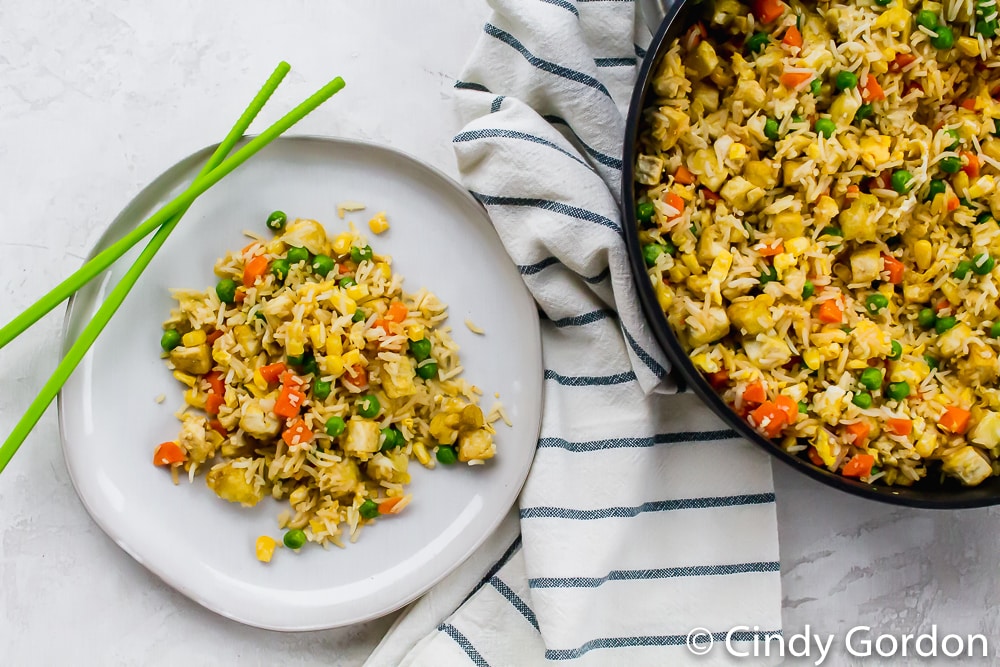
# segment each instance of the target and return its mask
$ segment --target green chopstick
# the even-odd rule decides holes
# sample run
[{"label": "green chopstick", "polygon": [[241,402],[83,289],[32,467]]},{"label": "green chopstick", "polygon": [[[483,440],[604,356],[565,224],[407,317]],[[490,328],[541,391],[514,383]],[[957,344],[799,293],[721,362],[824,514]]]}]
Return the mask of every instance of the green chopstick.
[{"label": "green chopstick", "polygon": [[224,159],[245,131],[289,69],[287,64],[281,63],[210,159],[201,173],[186,191],[167,204],[143,224],[151,229],[162,225],[144,250],[110,293],[91,321],[86,326],[0,449],[0,473],[4,469],[122,303],[133,286],[187,209],[197,197],[344,87],[344,80],[337,77],[262,133],[250,141],[229,158]]},{"label": "green chopstick", "polygon": [[[87,283],[106,269],[140,241],[166,222],[169,218],[185,209],[201,194],[325,101],[345,86],[343,79],[337,77],[296,108],[210,172],[203,171],[188,189],[118,241],[99,253],[69,277],[0,329],[0,349],[5,346]],[[286,62],[278,67],[289,67]]]}]

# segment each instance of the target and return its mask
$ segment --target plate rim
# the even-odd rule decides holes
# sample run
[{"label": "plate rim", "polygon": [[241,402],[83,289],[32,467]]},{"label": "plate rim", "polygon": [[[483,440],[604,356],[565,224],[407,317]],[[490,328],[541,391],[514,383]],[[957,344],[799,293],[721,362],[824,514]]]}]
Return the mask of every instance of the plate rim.
[{"label": "plate rim", "polygon": [[[160,570],[138,555],[126,538],[95,509],[81,490],[69,458],[64,393],[62,388],[57,397],[58,428],[62,458],[75,493],[89,516],[111,541],[147,571],[191,601],[220,616],[251,627],[284,633],[321,631],[359,624],[386,616],[417,600],[442,581],[456,568],[465,563],[496,531],[515,505],[532,467],[534,452],[501,503],[505,509],[492,520],[487,530],[448,568],[399,600],[381,605],[379,609],[348,620],[319,622],[310,624],[294,623],[285,625],[261,622],[235,610],[205,599],[184,582]],[[439,168],[395,147],[368,140],[312,134],[281,135],[273,142],[282,144],[315,143],[373,150],[390,154],[431,175],[481,212],[508,259],[513,265],[485,207],[462,184]],[[91,260],[102,248],[136,203],[173,170],[188,162],[207,155],[217,147],[216,143],[198,149],[183,156],[166,167],[135,193],[104,229],[87,253],[84,263]],[[532,364],[537,370],[537,423],[527,431],[536,443],[540,435],[544,405],[544,382],[540,379],[543,367],[540,319],[536,308],[530,308],[529,325],[534,343],[524,353],[532,357]],[[79,295],[75,292],[67,302],[60,332],[60,354],[64,356],[71,345],[70,330]],[[520,293],[533,304],[535,300],[522,279]],[[101,280],[111,271],[110,267],[93,278],[92,282]],[[238,146],[256,135],[244,135]],[[138,220],[130,228],[142,222]]]}]

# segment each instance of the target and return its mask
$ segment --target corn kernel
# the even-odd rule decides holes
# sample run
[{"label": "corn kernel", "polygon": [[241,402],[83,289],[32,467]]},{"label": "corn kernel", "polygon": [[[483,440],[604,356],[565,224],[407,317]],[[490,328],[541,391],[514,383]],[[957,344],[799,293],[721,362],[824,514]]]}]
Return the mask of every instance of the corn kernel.
[{"label": "corn kernel", "polygon": [[321,366],[325,375],[339,377],[344,371],[344,365],[343,358],[339,355],[329,355],[322,358]]},{"label": "corn kernel", "polygon": [[802,358],[806,366],[811,370],[815,371],[820,367],[821,361],[821,356],[819,350],[816,348],[809,348],[803,352]]},{"label": "corn kernel", "polygon": [[888,73],[888,63],[884,60],[875,60],[870,63],[871,73],[878,75]]},{"label": "corn kernel", "polygon": [[353,236],[348,233],[340,233],[334,240],[332,246],[334,252],[339,255],[345,255],[349,253],[353,240]]},{"label": "corn kernel", "polygon": [[359,364],[361,361],[361,357],[360,352],[356,349],[351,349],[341,357],[344,367],[350,367]]},{"label": "corn kernel", "polygon": [[332,333],[326,337],[325,351],[327,356],[338,356],[342,354],[343,350],[343,344],[341,336],[339,333]]},{"label": "corn kernel", "polygon": [[184,392],[184,399],[187,404],[195,408],[202,409],[205,407],[206,400],[206,396],[197,390],[192,388]]},{"label": "corn kernel", "polygon": [[685,253],[682,257],[682,264],[687,267],[691,274],[696,275],[700,275],[703,271],[696,258],[692,253]]},{"label": "corn kernel", "polygon": [[958,38],[956,46],[963,55],[970,57],[974,57],[978,56],[980,51],[979,47],[979,43],[977,39],[967,36],[963,36]]},{"label": "corn kernel", "polygon": [[256,386],[262,390],[266,391],[268,389],[269,385],[261,373],[259,368],[254,370],[253,377],[253,382]]},{"label": "corn kernel", "polygon": [[831,361],[838,358],[840,356],[842,348],[841,344],[835,342],[825,346],[820,351],[822,358],[826,361]]},{"label": "corn kernel", "polygon": [[182,383],[188,386],[193,388],[198,380],[193,376],[188,374],[180,371],[173,371],[173,377]]},{"label": "corn kernel", "polygon": [[425,445],[422,442],[418,441],[413,444],[412,450],[415,456],[420,463],[426,467],[432,468],[431,459]]},{"label": "corn kernel", "polygon": [[232,355],[227,351],[221,347],[214,347],[212,350],[212,357],[214,361],[223,366],[227,367],[231,361]]},{"label": "corn kernel", "polygon": [[389,230],[389,224],[385,212],[379,212],[376,216],[371,219],[368,224],[372,232],[377,235]]},{"label": "corn kernel", "polygon": [[801,236],[784,241],[784,247],[786,252],[796,257],[804,253],[809,249],[810,243],[809,239]]},{"label": "corn kernel", "polygon": [[673,300],[673,292],[671,288],[660,280],[655,282],[654,287],[658,303],[662,310],[667,311],[671,305]]},{"label": "corn kernel", "polygon": [[239,406],[239,401],[237,395],[235,391],[226,391],[224,395],[225,406],[233,410]]},{"label": "corn kernel", "polygon": [[922,238],[914,244],[914,256],[917,267],[922,271],[926,271],[930,266],[933,259],[933,249],[930,242]]},{"label": "corn kernel", "polygon": [[309,337],[313,345],[313,348],[318,350],[323,348],[325,345],[325,327],[321,324],[314,324],[309,327],[308,331]]},{"label": "corn kernel", "polygon": [[261,536],[257,538],[255,546],[256,556],[260,562],[269,563],[278,544],[276,540],[268,536]]},{"label": "corn kernel", "polygon": [[265,247],[266,252],[271,255],[281,255],[285,253],[287,249],[286,244],[281,240],[276,238],[269,242]]},{"label": "corn kernel", "polygon": [[379,272],[385,280],[389,280],[392,277],[390,265],[386,262],[379,262],[374,266]]},{"label": "corn kernel", "polygon": [[707,373],[715,373],[719,371],[720,367],[717,361],[709,356],[707,353],[701,353],[693,356],[691,358],[693,365],[700,370]]},{"label": "corn kernel", "polygon": [[182,337],[182,344],[186,347],[196,347],[207,342],[207,336],[205,332],[201,330],[195,330],[197,331],[192,331],[186,334]]},{"label": "corn kernel", "polygon": [[338,289],[333,291],[333,295],[330,299],[330,302],[337,311],[342,315],[353,315],[357,308],[357,304],[353,299],[349,298],[344,290]]},{"label": "corn kernel", "polygon": [[266,388],[262,389],[254,383],[246,384],[246,387],[254,397],[260,399],[264,398],[267,394]]},{"label": "corn kernel", "polygon": [[994,177],[989,175],[984,175],[979,178],[969,186],[969,195],[973,198],[980,198],[992,193],[995,187]]},{"label": "corn kernel", "polygon": [[668,270],[669,277],[671,282],[677,284],[684,282],[691,273],[684,265],[676,264]]},{"label": "corn kernel", "polygon": [[303,323],[294,321],[288,325],[286,332],[286,354],[290,356],[300,356],[304,354],[305,334]]},{"label": "corn kernel", "polygon": [[420,324],[414,324],[406,327],[407,337],[412,341],[416,341],[423,340],[426,336],[426,331],[424,326]]},{"label": "corn kernel", "polygon": [[728,155],[729,160],[740,160],[745,158],[747,154],[747,149],[744,144],[737,142],[729,146]]},{"label": "corn kernel", "polygon": [[320,521],[316,519],[309,520],[309,526],[314,535],[322,532],[326,532],[326,526]]},{"label": "corn kernel", "polygon": [[367,285],[356,284],[346,288],[346,293],[349,298],[355,301],[360,301],[369,295],[369,291]]}]

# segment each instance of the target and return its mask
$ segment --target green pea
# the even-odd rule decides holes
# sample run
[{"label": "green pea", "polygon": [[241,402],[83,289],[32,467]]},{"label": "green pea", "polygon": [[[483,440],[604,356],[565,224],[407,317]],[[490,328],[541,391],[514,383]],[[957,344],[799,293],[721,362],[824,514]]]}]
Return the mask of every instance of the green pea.
[{"label": "green pea", "polygon": [[972,269],[974,273],[981,276],[989,274],[993,269],[995,265],[995,260],[985,252],[974,257],[972,264]]},{"label": "green pea", "polygon": [[798,401],[798,412],[801,414],[808,414],[808,404],[804,401]]},{"label": "green pea", "polygon": [[956,157],[947,157],[940,160],[938,164],[941,170],[946,173],[953,174],[961,170],[961,166],[962,166],[960,158]]},{"label": "green pea", "polygon": [[345,289],[358,284],[355,279],[351,277],[343,277],[339,282],[339,286],[343,289]]},{"label": "green pea", "polygon": [[328,419],[325,424],[325,432],[331,437],[337,437],[343,434],[346,429],[346,422],[342,417],[334,416]]},{"label": "green pea", "polygon": [[874,293],[867,296],[866,301],[866,309],[873,314],[877,314],[882,309],[887,307],[889,303],[888,298],[884,295],[880,293]]},{"label": "green pea", "polygon": [[858,84],[858,78],[854,73],[846,70],[838,72],[835,78],[835,84],[838,90],[846,90],[855,88]]},{"label": "green pea", "polygon": [[748,50],[752,53],[759,53],[767,45],[770,40],[769,35],[763,32],[758,32],[747,39],[746,44]]},{"label": "green pea", "polygon": [[891,360],[897,360],[901,358],[902,352],[902,345],[897,341],[893,340],[891,343],[891,352],[888,358]]},{"label": "green pea", "polygon": [[302,361],[300,365],[300,369],[303,375],[310,375],[318,376],[319,372],[319,366],[313,354],[306,352],[302,357]]},{"label": "green pea", "polygon": [[952,276],[960,280],[964,279],[969,273],[973,266],[972,262],[968,260],[961,260],[953,271]]},{"label": "green pea", "polygon": [[296,265],[303,262],[308,262],[310,257],[309,251],[303,247],[293,247],[288,250],[286,257],[290,265]]},{"label": "green pea", "polygon": [[804,300],[809,298],[814,295],[815,291],[815,284],[811,281],[807,280],[804,285],[802,291],[802,299]]},{"label": "green pea", "polygon": [[960,145],[961,141],[960,136],[957,130],[953,128],[945,130],[945,135],[951,139],[951,142],[949,143],[948,150],[953,150],[957,149]]},{"label": "green pea", "polygon": [[987,38],[992,38],[996,36],[998,28],[998,21],[996,20],[989,21],[980,19],[976,23],[975,31]]},{"label": "green pea", "polygon": [[650,267],[654,266],[659,256],[665,252],[665,248],[663,245],[655,243],[643,245],[642,250],[643,257],[646,265]]},{"label": "green pea", "polygon": [[916,23],[920,26],[924,27],[934,32],[938,25],[938,20],[937,15],[932,11],[926,10],[922,10],[917,14]]},{"label": "green pea", "polygon": [[332,389],[332,385],[330,382],[322,380],[316,380],[313,384],[312,390],[315,398],[320,401],[324,401],[331,393]]},{"label": "green pea", "polygon": [[938,360],[934,357],[930,355],[924,355],[924,359],[930,369],[933,370],[937,369],[939,366]]},{"label": "green pea", "polygon": [[235,303],[235,301],[237,286],[234,280],[227,278],[218,281],[216,288],[216,294],[223,303],[231,305]]},{"label": "green pea", "polygon": [[317,255],[313,258],[312,265],[313,272],[322,277],[328,276],[336,267],[335,261],[330,257],[326,255]]},{"label": "green pea", "polygon": [[266,221],[266,226],[273,231],[279,231],[283,230],[287,222],[287,216],[283,211],[275,210],[268,217]]},{"label": "green pea", "polygon": [[764,133],[765,137],[772,141],[777,141],[779,138],[779,124],[774,118],[767,118],[764,127]]},{"label": "green pea", "polygon": [[975,222],[977,225],[984,224],[994,219],[993,218],[992,214],[988,212],[984,212],[979,214],[976,218]]},{"label": "green pea", "polygon": [[417,367],[416,371],[417,375],[423,379],[428,380],[436,377],[438,373],[438,364],[435,362],[427,362]]},{"label": "green pea", "polygon": [[942,194],[946,192],[946,186],[944,181],[939,179],[934,179],[930,181],[927,194],[925,196],[924,201],[933,201],[937,194]]},{"label": "green pea", "polygon": [[881,387],[883,380],[882,372],[878,369],[870,366],[863,371],[860,377],[860,383],[866,388],[870,390],[875,390]]},{"label": "green pea", "polygon": [[954,44],[955,39],[952,29],[946,26],[938,26],[935,30],[937,36],[930,39],[932,46],[938,49],[950,49]]},{"label": "green pea", "polygon": [[872,117],[874,113],[874,106],[870,103],[863,103],[858,109],[855,115],[855,120],[859,123]]},{"label": "green pea", "polygon": [[280,281],[284,281],[287,276],[290,269],[290,263],[285,258],[280,258],[273,261],[270,268],[272,274]]},{"label": "green pea", "polygon": [[283,538],[283,542],[286,547],[295,550],[301,549],[305,544],[307,540],[305,533],[300,529],[293,529],[286,532]]},{"label": "green pea", "polygon": [[160,343],[163,350],[169,352],[181,345],[182,339],[182,335],[175,329],[168,329],[163,332]]},{"label": "green pea", "polygon": [[820,78],[814,78],[810,84],[810,90],[811,94],[815,97],[819,96],[821,92],[821,88],[822,84]]},{"label": "green pea", "polygon": [[855,394],[852,400],[852,403],[862,409],[867,409],[871,407],[872,403],[872,395],[867,392],[860,392]]},{"label": "green pea", "polygon": [[359,513],[362,518],[366,520],[370,520],[376,518],[379,514],[378,504],[370,499],[366,499],[359,507]]},{"label": "green pea", "polygon": [[887,6],[891,4],[892,0],[875,0],[875,4],[876,4],[880,6]]},{"label": "green pea", "polygon": [[363,310],[359,308],[354,313],[352,317],[352,321],[356,323],[365,321],[367,319],[366,315]]},{"label": "green pea", "polygon": [[668,239],[664,239],[662,243],[664,247],[664,252],[672,256],[676,256],[677,249],[675,245]]},{"label": "green pea", "polygon": [[827,139],[831,138],[836,130],[836,124],[831,119],[825,118],[820,118],[816,120],[814,128],[817,133],[822,135]]},{"label": "green pea", "polygon": [[894,382],[889,384],[886,390],[886,396],[891,400],[899,401],[904,399],[910,394],[910,387],[908,383],[904,381],[900,382]]},{"label": "green pea", "polygon": [[446,445],[442,445],[437,448],[436,457],[439,462],[445,465],[453,465],[457,460],[457,455],[454,447]]},{"label": "green pea", "polygon": [[381,451],[387,451],[401,447],[405,444],[405,439],[400,431],[391,427],[381,429],[382,438]]},{"label": "green pea", "polygon": [[828,236],[843,237],[843,231],[839,227],[833,226],[826,226],[820,231],[820,236]]},{"label": "green pea", "polygon": [[895,170],[891,176],[891,182],[893,190],[900,194],[906,194],[912,188],[913,182],[913,175],[907,170]]},{"label": "green pea", "polygon": [[355,263],[359,263],[363,261],[371,260],[373,256],[373,249],[367,245],[361,248],[354,246],[353,245],[350,251],[350,256]]},{"label": "green pea", "polygon": [[762,270],[759,280],[760,285],[763,286],[770,282],[773,282],[778,280],[777,272],[774,266],[770,265],[766,265]]},{"label": "green pea", "polygon": [[935,323],[935,329],[938,334],[942,334],[954,327],[957,323],[957,318],[953,316],[946,316],[948,317],[938,318]]},{"label": "green pea", "polygon": [[425,338],[410,342],[410,352],[417,362],[421,362],[427,359],[430,355],[432,346],[429,340]]},{"label": "green pea", "polygon": [[371,393],[361,398],[358,404],[358,413],[363,417],[368,418],[372,418],[378,415],[381,409],[381,405],[377,397]]},{"label": "green pea", "polygon": [[1000,338],[1000,320],[992,324],[989,331],[989,335],[994,338]]},{"label": "green pea", "polygon": [[637,204],[636,213],[637,218],[640,223],[651,223],[655,210],[655,206],[650,202],[644,202]]},{"label": "green pea", "polygon": [[930,308],[922,308],[918,314],[918,323],[921,327],[926,328],[934,327],[937,319],[935,311]]}]

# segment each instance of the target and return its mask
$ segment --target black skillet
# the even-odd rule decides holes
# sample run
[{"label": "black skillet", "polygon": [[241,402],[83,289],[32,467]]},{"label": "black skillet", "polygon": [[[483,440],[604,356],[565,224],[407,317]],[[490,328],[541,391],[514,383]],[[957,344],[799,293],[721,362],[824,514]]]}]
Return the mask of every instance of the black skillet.
[{"label": "black skillet", "polygon": [[786,452],[776,443],[762,436],[737,415],[719,396],[692,364],[679,342],[660,307],[647,274],[639,243],[634,174],[639,126],[655,64],[675,39],[681,36],[710,9],[711,3],[678,0],[668,10],[654,36],[640,70],[629,108],[624,146],[624,166],[622,182],[622,200],[625,211],[625,236],[631,264],[643,310],[655,336],[673,365],[673,373],[680,384],[685,384],[734,430],[787,465],[829,486],[861,497],[909,507],[941,509],[971,508],[1000,504],[1000,477],[992,476],[977,487],[964,487],[950,477],[941,482],[939,472],[932,467],[925,478],[911,487],[871,485],[835,474],[811,464],[808,460]]}]

